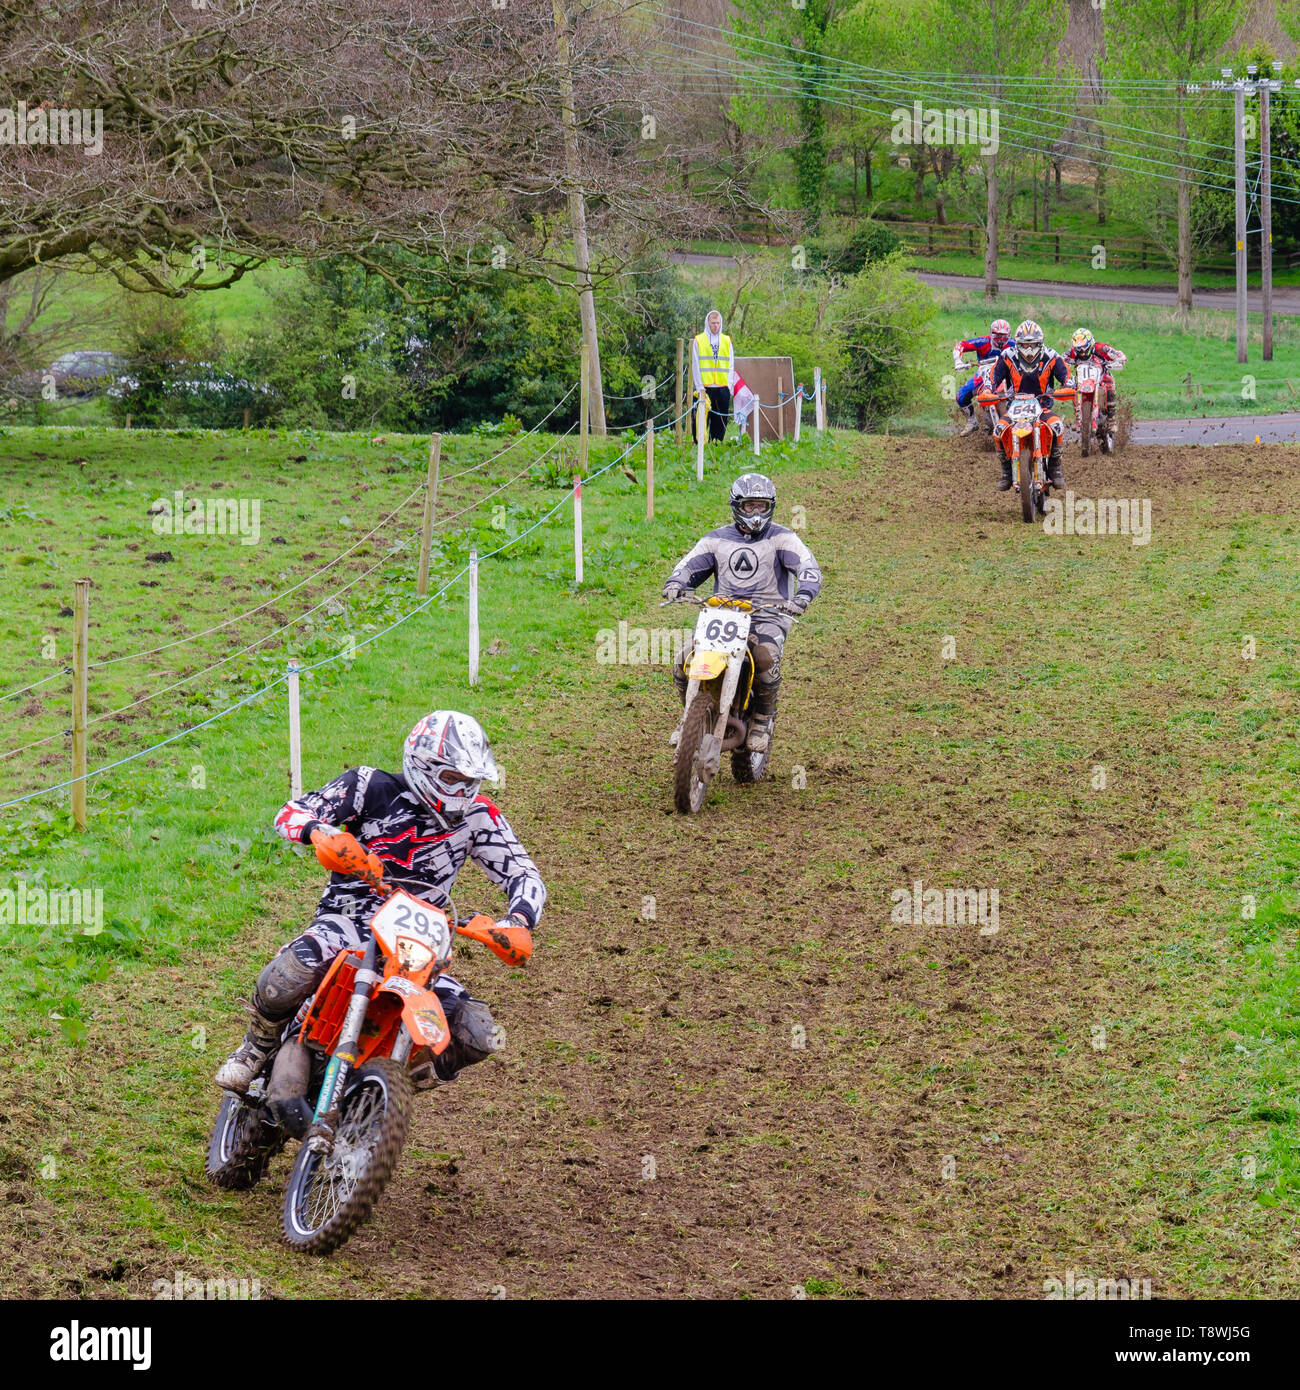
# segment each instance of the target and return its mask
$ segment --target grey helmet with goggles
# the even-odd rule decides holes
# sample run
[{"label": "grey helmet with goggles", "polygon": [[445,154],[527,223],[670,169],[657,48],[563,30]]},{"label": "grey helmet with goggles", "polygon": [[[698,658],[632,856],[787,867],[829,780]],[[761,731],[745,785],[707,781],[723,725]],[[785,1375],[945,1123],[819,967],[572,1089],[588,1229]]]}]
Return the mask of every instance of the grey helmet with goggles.
[{"label": "grey helmet with goggles", "polygon": [[476,719],[460,712],[440,710],[431,713],[416,724],[404,743],[402,764],[404,778],[412,792],[451,823],[459,822],[473,805],[483,780],[497,781],[499,775],[486,735]]},{"label": "grey helmet with goggles", "polygon": [[749,473],[734,480],[730,492],[730,507],[735,524],[740,531],[754,538],[760,537],[770,525],[774,517],[776,502],[776,489],[771,480],[764,475]]},{"label": "grey helmet with goggles", "polygon": [[1025,320],[1018,325],[1014,336],[1016,356],[1026,365],[1030,367],[1037,365],[1044,353],[1044,334],[1042,329],[1035,321]]}]

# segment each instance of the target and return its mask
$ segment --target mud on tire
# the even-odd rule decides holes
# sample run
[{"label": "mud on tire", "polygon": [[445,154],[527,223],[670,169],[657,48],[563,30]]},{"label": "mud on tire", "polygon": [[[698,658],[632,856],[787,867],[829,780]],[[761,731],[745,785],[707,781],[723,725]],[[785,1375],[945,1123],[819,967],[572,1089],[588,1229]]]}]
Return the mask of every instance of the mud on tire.
[{"label": "mud on tire", "polygon": [[329,1156],[313,1153],[305,1141],[299,1150],[286,1188],[281,1223],[284,1243],[304,1253],[328,1254],[342,1244],[369,1216],[397,1166],[407,1135],[414,1093],[406,1069],[389,1058],[379,1058],[358,1069],[346,1085],[340,1107],[334,1150]]},{"label": "mud on tire", "polygon": [[693,805],[693,792],[695,788],[695,766],[696,754],[702,739],[711,729],[716,719],[716,713],[712,702],[702,691],[695,696],[686,712],[674,760],[674,806],[680,814],[689,814],[698,809],[707,793],[708,781],[704,781],[704,788],[695,799],[699,803]]},{"label": "mud on tire", "polygon": [[283,1145],[281,1131],[263,1123],[257,1111],[236,1095],[227,1092],[223,1097],[209,1143],[205,1166],[206,1177],[214,1186],[227,1190],[248,1190],[261,1179],[270,1161]]}]

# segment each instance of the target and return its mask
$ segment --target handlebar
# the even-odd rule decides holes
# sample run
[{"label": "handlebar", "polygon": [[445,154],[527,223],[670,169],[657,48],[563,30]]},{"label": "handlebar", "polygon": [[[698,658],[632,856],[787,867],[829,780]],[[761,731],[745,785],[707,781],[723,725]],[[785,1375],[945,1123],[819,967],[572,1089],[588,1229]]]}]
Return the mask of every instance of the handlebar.
[{"label": "handlebar", "polygon": [[715,601],[720,597],[716,595],[708,599],[700,599],[693,596],[683,595],[675,599],[664,599],[657,606],[665,607],[680,603],[702,608],[730,608],[739,611],[766,612],[776,612],[795,618],[803,617],[806,611],[785,602],[767,602],[748,600],[733,600]]}]

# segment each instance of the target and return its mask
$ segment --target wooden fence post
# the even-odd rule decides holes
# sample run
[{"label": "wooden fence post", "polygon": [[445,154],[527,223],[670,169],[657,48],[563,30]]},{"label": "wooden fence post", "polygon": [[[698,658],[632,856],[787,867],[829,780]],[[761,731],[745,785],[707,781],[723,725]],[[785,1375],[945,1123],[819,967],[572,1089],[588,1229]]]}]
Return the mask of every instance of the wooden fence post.
[{"label": "wooden fence post", "polygon": [[432,533],[440,466],[441,433],[431,435],[426,495],[424,505],[420,556],[417,583],[417,595],[423,596],[427,595]]},{"label": "wooden fence post", "polygon": [[74,824],[77,830],[84,831],[87,825],[86,804],[87,740],[88,630],[88,601],[90,578],[74,580],[73,683],[73,736],[72,750],[73,770],[72,807]]}]

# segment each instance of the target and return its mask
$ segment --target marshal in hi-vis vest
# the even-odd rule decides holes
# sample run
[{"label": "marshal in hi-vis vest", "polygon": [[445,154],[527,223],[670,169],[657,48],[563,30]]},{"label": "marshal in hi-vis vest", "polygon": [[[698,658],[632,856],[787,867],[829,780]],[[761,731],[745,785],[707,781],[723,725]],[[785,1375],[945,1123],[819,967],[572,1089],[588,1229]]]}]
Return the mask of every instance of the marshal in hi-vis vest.
[{"label": "marshal in hi-vis vest", "polygon": [[715,356],[706,333],[700,333],[695,340],[701,380],[705,387],[728,387],[733,361],[731,339],[725,334],[720,334],[717,355]]}]

